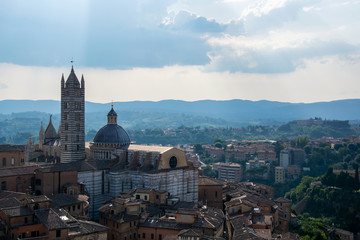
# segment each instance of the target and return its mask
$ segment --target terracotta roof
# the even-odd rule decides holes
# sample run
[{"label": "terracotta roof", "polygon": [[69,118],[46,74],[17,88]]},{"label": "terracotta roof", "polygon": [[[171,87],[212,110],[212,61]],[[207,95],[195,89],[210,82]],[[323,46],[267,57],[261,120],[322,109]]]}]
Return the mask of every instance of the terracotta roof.
[{"label": "terracotta roof", "polygon": [[110,169],[116,162],[116,160],[101,160],[88,159],[84,160],[67,163],[60,163],[48,166],[38,168],[38,171],[45,172],[49,172],[68,171],[76,171],[80,172],[89,171],[101,170]]},{"label": "terracotta roof", "polygon": [[243,228],[236,229],[234,230],[234,234],[233,239],[236,240],[241,240],[245,239],[250,240],[263,240],[263,238],[257,235],[255,231],[251,228],[245,227],[241,227]]},{"label": "terracotta roof", "polygon": [[201,185],[215,185],[219,186],[218,185],[222,186],[223,184],[223,182],[219,180],[203,176],[199,176],[198,180],[198,184]]},{"label": "terracotta roof", "polygon": [[132,221],[135,220],[139,219],[142,217],[139,215],[132,215],[128,214],[121,212],[123,213],[115,214],[108,214],[107,217],[109,219],[117,221],[126,222]]},{"label": "terracotta roof", "polygon": [[229,220],[234,229],[240,229],[244,227],[247,227],[251,225],[250,213],[242,213],[244,214],[234,215],[236,216],[231,216]]},{"label": "terracotta roof", "polygon": [[[57,194],[56,195],[52,195],[48,197],[51,199],[51,205],[54,207],[63,207],[78,204],[88,200],[79,198],[79,195],[58,194]],[[87,195],[86,198],[88,198]],[[86,195],[81,195],[84,196]]]},{"label": "terracotta roof", "polygon": [[275,202],[290,203],[291,203],[291,200],[281,197],[280,197],[276,199]]},{"label": "terracotta roof", "polygon": [[21,216],[32,215],[32,212],[27,209],[29,208],[21,206],[15,206],[17,207],[13,207],[4,209],[1,210],[8,216],[13,217]]},{"label": "terracotta roof", "polygon": [[21,206],[21,204],[15,197],[11,197],[11,198],[0,199],[0,209],[7,208],[17,207]]},{"label": "terracotta roof", "polygon": [[258,236],[263,238],[264,239],[272,239],[271,230],[269,229],[254,229],[255,232]]},{"label": "terracotta roof", "polygon": [[261,225],[263,226],[268,225],[272,225],[272,216],[270,215],[266,215],[262,214],[260,215],[252,215],[252,224],[257,225]]},{"label": "terracotta roof", "polygon": [[47,196],[43,195],[38,195],[40,196],[30,196],[26,197],[27,204],[28,203],[37,203],[50,201],[50,200]]},{"label": "terracotta roof", "polygon": [[98,223],[90,221],[78,220],[77,222],[70,224],[69,229],[68,239],[77,238],[80,236],[92,234],[97,233],[104,232],[109,230],[110,229]]},{"label": "terracotta roof", "polygon": [[14,197],[15,198],[20,197],[26,195],[25,193],[16,192],[10,191],[0,191],[0,199],[5,198],[10,198]]},{"label": "terracotta roof", "polygon": [[20,167],[10,168],[4,169],[0,169],[0,177],[18,176],[25,175],[29,175],[34,174],[34,171],[40,167],[38,166],[24,166]]},{"label": "terracotta roof", "polygon": [[65,222],[61,219],[58,213],[57,213],[52,209],[46,209],[42,210],[35,212],[35,214],[39,221],[43,224],[50,230],[58,229],[62,229],[67,228],[67,226]]},{"label": "terracotta roof", "polygon": [[12,151],[10,152],[17,151],[25,151],[25,145],[12,145],[7,144],[3,145],[0,145],[0,152],[7,152]]},{"label": "terracotta roof", "polygon": [[155,218],[148,218],[146,221],[138,223],[140,224],[138,225],[142,227],[157,228],[172,229],[181,230],[186,229],[191,227],[191,224],[183,224],[175,222],[165,221]]},{"label": "terracotta roof", "polygon": [[137,188],[135,192],[138,193],[144,193],[149,194],[151,191],[151,189],[147,188]]},{"label": "terracotta roof", "polygon": [[180,232],[178,235],[178,236],[185,237],[200,237],[202,235],[201,232],[193,230],[194,229],[185,229],[181,231]]}]

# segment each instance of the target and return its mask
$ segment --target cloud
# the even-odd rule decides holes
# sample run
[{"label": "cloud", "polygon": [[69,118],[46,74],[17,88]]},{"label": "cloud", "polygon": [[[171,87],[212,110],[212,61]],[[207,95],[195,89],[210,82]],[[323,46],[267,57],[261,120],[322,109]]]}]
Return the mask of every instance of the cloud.
[{"label": "cloud", "polygon": [[0,62],[9,62],[24,65],[49,66],[65,66],[73,56],[77,66],[116,69],[130,69],[140,67],[160,68],[166,66],[205,66],[206,71],[222,71],[256,73],[285,73],[293,71],[302,66],[305,60],[325,56],[336,55],[354,61],[359,61],[355,56],[359,55],[360,34],[357,30],[360,26],[356,18],[360,5],[355,1],[340,1],[336,4],[330,1],[316,0],[203,0],[196,1],[182,0],[171,0],[157,1],[145,0],[133,1],[129,0],[121,1],[109,0],[106,5],[101,2],[81,0],[74,2],[69,0],[53,3],[43,0],[37,0],[20,4],[16,1],[0,1],[0,28],[2,32],[0,40]]},{"label": "cloud", "polygon": [[176,13],[171,11],[168,16],[163,20],[163,25],[166,29],[182,31],[190,31],[198,33],[217,33],[225,31],[225,25],[217,23],[215,20],[210,20],[192,13],[183,10]]},{"label": "cloud", "polygon": [[287,42],[282,45],[277,45],[271,41],[257,41],[243,37],[229,37],[221,39],[210,39],[209,42],[213,50],[208,54],[212,61],[206,68],[209,71],[224,71],[267,74],[270,73],[287,73],[295,71],[298,67],[302,67],[305,59],[320,58],[327,56],[340,56],[344,59],[351,61],[355,52],[360,53],[360,47],[356,46],[339,41],[330,40],[330,41],[313,40],[295,42],[293,46]]},{"label": "cloud", "polygon": [[[36,1],[32,4],[27,4],[28,12],[17,10],[16,4],[0,4],[0,15],[2,19],[0,26],[2,30],[0,62],[10,62],[23,65],[58,66],[63,66],[73,57],[79,66],[117,68],[121,69],[137,67],[160,67],[168,65],[196,65],[207,64],[209,60],[207,53],[209,49],[204,39],[189,33],[181,33],[164,29],[159,26],[163,17],[167,15],[166,6],[174,1],[155,1],[143,0],[141,1],[110,1],[105,4],[98,2],[86,2],[88,1],[56,3],[58,10],[53,6],[45,1]],[[63,8],[73,5],[68,11]],[[74,9],[80,10],[79,17]],[[44,13],[47,8],[49,13]]]},{"label": "cloud", "polygon": [[0,82],[0,89],[4,89],[8,87],[6,84]]}]

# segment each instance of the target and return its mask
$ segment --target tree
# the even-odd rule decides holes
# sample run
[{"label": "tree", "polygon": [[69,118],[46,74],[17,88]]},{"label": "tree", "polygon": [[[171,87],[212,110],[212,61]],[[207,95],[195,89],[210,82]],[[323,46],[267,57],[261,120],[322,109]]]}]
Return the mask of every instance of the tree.
[{"label": "tree", "polygon": [[354,185],[355,190],[359,190],[360,186],[359,173],[358,168],[359,170],[358,164],[355,169],[355,187]]},{"label": "tree", "polygon": [[217,178],[218,173],[209,166],[206,166],[203,171],[203,174],[206,176],[214,178]]},{"label": "tree", "polygon": [[307,146],[304,146],[303,150],[304,150],[306,154],[310,154],[311,152],[311,147],[309,145],[305,145]]},{"label": "tree", "polygon": [[276,155],[279,159],[280,153],[280,151],[284,149],[284,146],[279,143],[281,142],[277,141],[275,144],[275,149]]},{"label": "tree", "polygon": [[202,145],[198,143],[199,144],[194,144],[194,148],[195,152],[199,154],[203,154],[203,150]]},{"label": "tree", "polygon": [[335,186],[336,182],[336,176],[333,172],[333,168],[331,167],[329,167],[326,173],[321,179],[322,184],[329,186]]},{"label": "tree", "polygon": [[358,148],[357,145],[356,145],[353,143],[349,143],[348,145],[348,149],[352,152],[356,152]]},{"label": "tree", "polygon": [[215,145],[215,147],[220,148],[222,148],[222,143],[220,142],[216,142]]},{"label": "tree", "polygon": [[308,136],[302,135],[303,136],[299,136],[296,141],[296,143],[297,147],[304,148],[309,142]]}]

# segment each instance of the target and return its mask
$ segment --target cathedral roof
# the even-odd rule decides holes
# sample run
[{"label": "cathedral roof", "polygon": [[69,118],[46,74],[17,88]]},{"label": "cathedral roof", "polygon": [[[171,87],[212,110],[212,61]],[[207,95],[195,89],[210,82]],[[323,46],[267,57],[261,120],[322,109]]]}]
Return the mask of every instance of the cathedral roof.
[{"label": "cathedral roof", "polygon": [[71,72],[67,79],[66,83],[66,87],[80,87],[80,84],[78,79],[74,71],[73,67],[72,66]]},{"label": "cathedral roof", "polygon": [[127,146],[131,145],[130,144],[130,138],[127,132],[120,126],[116,124],[107,124],[99,130],[94,138],[94,143],[107,144],[119,144]]},{"label": "cathedral roof", "polygon": [[50,115],[50,120],[48,125],[45,131],[45,141],[47,141],[59,138],[57,133],[52,123],[52,118]]}]

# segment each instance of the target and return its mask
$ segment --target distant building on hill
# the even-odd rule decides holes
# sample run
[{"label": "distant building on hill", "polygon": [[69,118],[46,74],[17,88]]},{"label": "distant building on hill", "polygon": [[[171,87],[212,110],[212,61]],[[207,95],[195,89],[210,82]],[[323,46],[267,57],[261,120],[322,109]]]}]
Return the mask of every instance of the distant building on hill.
[{"label": "distant building on hill", "polygon": [[232,181],[238,182],[242,180],[243,178],[243,169],[242,165],[234,163],[218,163],[216,164],[218,171],[218,178],[223,181],[227,180]]},{"label": "distant building on hill", "polygon": [[285,181],[285,168],[280,166],[276,166],[278,167],[275,167],[275,183],[284,183]]}]

